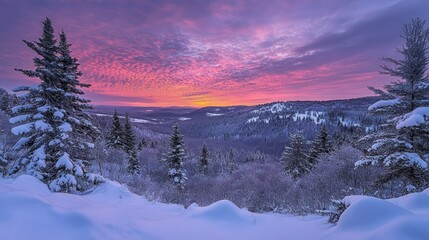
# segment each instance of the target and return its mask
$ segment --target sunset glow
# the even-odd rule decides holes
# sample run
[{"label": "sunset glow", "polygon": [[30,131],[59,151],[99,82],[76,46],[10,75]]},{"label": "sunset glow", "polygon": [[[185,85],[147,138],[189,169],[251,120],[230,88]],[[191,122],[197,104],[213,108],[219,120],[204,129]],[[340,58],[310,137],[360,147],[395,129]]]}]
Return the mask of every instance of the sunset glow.
[{"label": "sunset glow", "polygon": [[34,55],[20,40],[37,40],[41,32],[41,20],[47,16],[51,18],[57,33],[64,28],[71,42],[74,56],[79,59],[83,74],[81,81],[92,84],[92,88],[86,90],[87,96],[97,105],[162,106],[202,106],[251,105],[274,101],[297,100],[321,100],[358,97],[372,95],[366,86],[371,85],[379,87],[393,80],[379,74],[380,57],[392,55],[392,49],[401,45],[400,35],[402,23],[407,22],[413,17],[426,17],[429,2],[424,0],[409,0],[356,1],[330,0],[321,4],[316,0],[260,1],[132,1],[90,1],[62,0],[23,1],[1,0],[0,16],[0,86],[10,90],[15,87],[35,80],[26,78],[12,69],[17,68],[31,68]]}]

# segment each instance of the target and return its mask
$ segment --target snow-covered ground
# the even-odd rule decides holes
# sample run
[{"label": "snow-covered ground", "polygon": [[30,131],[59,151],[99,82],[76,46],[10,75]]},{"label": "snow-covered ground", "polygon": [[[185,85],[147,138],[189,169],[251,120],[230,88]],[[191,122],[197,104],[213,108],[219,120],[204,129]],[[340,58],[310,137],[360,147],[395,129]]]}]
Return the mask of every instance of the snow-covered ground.
[{"label": "snow-covered ground", "polygon": [[224,115],[225,114],[217,113],[211,113],[207,112],[206,115],[206,116],[211,117],[215,117]]},{"label": "snow-covered ground", "polygon": [[[130,118],[130,122],[135,123],[143,123],[158,124],[155,122],[144,119],[134,118]],[[95,114],[96,116],[105,117],[113,117],[113,115],[105,114]],[[123,119],[126,117],[122,116],[118,116],[118,117]]]},{"label": "snow-covered ground", "polygon": [[126,188],[115,182],[108,181],[89,193],[82,195],[76,195],[60,193],[51,193],[44,184],[29,176],[21,176],[16,179],[0,179],[0,225],[1,239],[144,239],[148,240],[157,239],[283,239],[427,239],[429,232],[429,190],[422,193],[411,194],[397,199],[383,200],[369,197],[353,196],[346,199],[351,205],[344,213],[336,226],[326,223],[326,217],[313,216],[297,217],[278,214],[255,214],[239,208],[229,201],[223,200],[206,207],[191,206],[186,209],[178,205],[149,202],[143,197],[130,193]]},{"label": "snow-covered ground", "polygon": [[289,106],[284,103],[275,103],[265,106],[261,107],[258,109],[252,111],[252,113],[256,113],[259,114],[267,112],[276,113],[281,112],[285,110],[289,110],[290,108],[290,106]]},{"label": "snow-covered ground", "polygon": [[183,117],[179,117],[178,120],[183,121],[191,120],[191,118]]},{"label": "snow-covered ground", "polygon": [[306,119],[311,119],[316,125],[320,124],[325,123],[325,119],[322,119],[323,115],[324,117],[324,112],[310,111],[305,111],[304,113],[300,113],[298,112],[293,115],[293,121],[298,121],[298,120],[302,121]]}]

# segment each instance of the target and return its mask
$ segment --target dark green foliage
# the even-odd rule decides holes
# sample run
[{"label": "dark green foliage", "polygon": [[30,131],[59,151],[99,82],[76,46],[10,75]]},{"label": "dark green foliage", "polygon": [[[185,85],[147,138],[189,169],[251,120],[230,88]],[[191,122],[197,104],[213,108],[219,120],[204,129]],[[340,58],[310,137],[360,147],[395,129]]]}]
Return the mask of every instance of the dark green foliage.
[{"label": "dark green foliage", "polygon": [[133,132],[131,123],[129,119],[128,114],[126,114],[125,119],[124,130],[122,139],[123,143],[123,150],[127,153],[128,157],[128,171],[133,174],[139,174],[140,172],[140,168],[139,163],[137,159],[137,155],[135,147],[136,143],[134,132]]},{"label": "dark green foliage", "polygon": [[305,139],[299,131],[298,133],[291,135],[291,147],[286,147],[282,155],[281,160],[285,170],[286,174],[290,175],[295,181],[300,178],[304,175],[308,173],[310,169],[310,165],[308,156],[305,149]]},{"label": "dark green foliage", "polygon": [[144,147],[147,147],[147,143],[145,139],[146,138],[141,138],[143,139],[139,142],[138,146],[138,150],[140,151],[143,150]]},{"label": "dark green foliage", "polygon": [[199,173],[203,174],[204,176],[207,173],[208,169],[208,164],[209,153],[206,144],[204,144],[201,150],[200,158],[199,163]]},{"label": "dark green foliage", "polygon": [[310,165],[311,163],[311,168],[315,166],[317,164],[317,160],[320,155],[323,154],[329,153],[332,149],[331,143],[326,125],[323,125],[320,129],[313,144],[310,154],[309,159]]},{"label": "dark green foliage", "polygon": [[124,145],[123,148],[126,153],[127,151],[127,153],[135,148],[136,140],[135,141],[135,136],[133,132],[131,123],[129,119],[128,114],[126,114],[125,119],[124,129],[123,134],[122,140]]}]

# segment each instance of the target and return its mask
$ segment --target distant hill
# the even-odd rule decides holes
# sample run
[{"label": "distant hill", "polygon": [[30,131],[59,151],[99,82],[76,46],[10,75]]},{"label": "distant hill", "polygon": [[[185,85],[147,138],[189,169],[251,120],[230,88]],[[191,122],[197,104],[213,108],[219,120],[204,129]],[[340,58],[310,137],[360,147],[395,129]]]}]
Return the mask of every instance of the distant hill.
[{"label": "distant hill", "polygon": [[132,122],[143,128],[164,134],[170,134],[172,125],[178,124],[186,139],[200,139],[216,141],[228,141],[232,144],[238,144],[251,148],[255,146],[268,153],[278,154],[281,149],[278,145],[288,144],[289,135],[297,131],[302,131],[305,137],[309,140],[313,139],[319,127],[323,124],[327,125],[332,136],[340,134],[350,135],[361,134],[376,130],[383,120],[383,118],[368,113],[368,107],[381,98],[375,97],[365,97],[355,99],[320,101],[299,101],[277,102],[251,106],[205,107],[199,109],[175,107],[166,108],[156,107],[123,107],[97,106],[91,112],[100,117],[110,117],[116,109],[120,115],[129,114]]}]

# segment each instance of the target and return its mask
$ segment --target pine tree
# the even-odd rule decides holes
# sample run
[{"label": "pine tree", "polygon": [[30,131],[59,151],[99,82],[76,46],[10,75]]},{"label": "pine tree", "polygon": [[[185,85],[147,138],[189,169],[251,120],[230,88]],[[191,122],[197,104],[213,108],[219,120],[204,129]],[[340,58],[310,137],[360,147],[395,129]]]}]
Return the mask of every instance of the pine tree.
[{"label": "pine tree", "polygon": [[128,114],[126,114],[125,118],[125,122],[123,135],[122,140],[123,138],[123,150],[127,153],[128,157],[128,171],[133,174],[139,174],[140,172],[140,168],[139,163],[137,157],[137,153],[135,147],[136,143],[135,142],[135,136],[133,132],[131,123],[129,119]]},{"label": "pine tree", "polygon": [[291,147],[285,147],[284,151],[281,158],[281,161],[284,167],[286,174],[290,175],[295,181],[300,178],[304,175],[308,173],[310,168],[310,164],[308,161],[308,156],[305,151],[305,140],[301,132],[291,135]]},{"label": "pine tree", "polygon": [[309,159],[310,165],[311,163],[311,168],[315,166],[317,163],[318,158],[321,154],[328,153],[332,150],[331,141],[330,142],[328,131],[326,125],[323,125],[320,129],[313,144],[310,154]]},{"label": "pine tree", "polygon": [[94,147],[93,141],[99,133],[98,129],[92,124],[92,119],[84,110],[90,108],[89,100],[79,97],[85,93],[80,88],[89,87],[90,85],[82,83],[77,79],[82,75],[78,70],[79,63],[71,55],[65,32],[61,32],[59,45],[57,45],[51,21],[47,17],[43,22],[43,33],[38,42],[32,42],[24,41],[26,45],[39,55],[33,59],[36,70],[15,69],[30,77],[40,79],[41,83],[31,86],[25,86],[15,89],[16,92],[28,92],[20,96],[24,104],[13,107],[12,111],[15,116],[10,119],[11,123],[20,125],[12,129],[13,134],[23,136],[15,145],[14,149],[20,151],[20,156],[9,170],[9,174],[23,173],[32,175],[47,183],[50,189],[54,191],[62,191],[66,192],[83,190],[96,180],[95,175],[88,173],[89,160],[89,150]]},{"label": "pine tree", "polygon": [[123,139],[122,139],[124,135],[123,130],[120,123],[118,115],[116,109],[112,118],[112,128],[108,135],[106,139],[107,141],[107,146],[113,148],[118,149],[122,149],[124,148],[124,144]]},{"label": "pine tree", "polygon": [[185,151],[184,147],[183,138],[179,131],[179,127],[177,125],[173,127],[173,132],[170,141],[170,147],[169,151],[167,155],[164,159],[168,166],[168,175],[173,185],[175,185],[178,189],[183,190],[185,186],[185,183],[187,179],[186,172],[184,168],[183,163],[185,156]]},{"label": "pine tree", "polygon": [[199,173],[205,175],[207,173],[208,169],[208,163],[209,153],[206,144],[203,144],[203,146],[201,150],[201,153],[199,163]]},{"label": "pine tree", "polygon": [[428,141],[429,137],[429,81],[427,72],[429,60],[428,51],[429,29],[425,28],[425,21],[415,18],[412,22],[404,25],[402,38],[406,41],[404,47],[396,51],[404,57],[399,60],[388,58],[382,58],[387,63],[393,65],[392,67],[383,64],[381,73],[390,75],[399,79],[385,86],[385,91],[369,87],[376,93],[389,99],[379,101],[369,107],[369,112],[383,114],[391,118],[382,126],[381,130],[367,137],[375,140],[373,145],[366,152],[366,156],[355,164],[359,166],[366,165],[375,166],[381,166],[387,171],[380,175],[375,185],[379,187],[387,183],[391,183],[398,188],[395,195],[404,194],[410,191],[421,190],[427,185],[427,162],[422,159],[429,153]]}]

